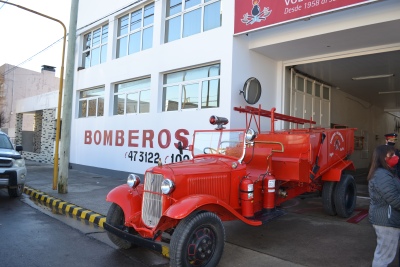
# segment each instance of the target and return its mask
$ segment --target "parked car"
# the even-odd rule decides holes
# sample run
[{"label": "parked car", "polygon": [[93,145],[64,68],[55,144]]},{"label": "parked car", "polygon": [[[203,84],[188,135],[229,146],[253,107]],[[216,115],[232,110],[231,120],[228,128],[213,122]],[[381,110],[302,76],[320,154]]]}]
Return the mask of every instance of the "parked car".
[{"label": "parked car", "polygon": [[20,153],[23,149],[21,145],[17,145],[14,147],[8,135],[0,131],[0,188],[8,188],[8,194],[12,197],[19,197],[23,192],[24,187],[26,179],[27,171],[25,166],[25,162]]}]

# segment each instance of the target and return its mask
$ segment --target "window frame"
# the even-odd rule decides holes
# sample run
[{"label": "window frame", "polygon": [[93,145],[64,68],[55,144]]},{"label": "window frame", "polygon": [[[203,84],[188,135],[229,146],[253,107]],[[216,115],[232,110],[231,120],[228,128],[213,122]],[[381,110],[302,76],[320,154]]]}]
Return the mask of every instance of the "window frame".
[{"label": "window frame", "polygon": [[[83,35],[82,51],[81,56],[82,56],[81,61],[81,66],[85,68],[87,68],[95,66],[103,63],[107,61],[108,38],[109,38],[109,23],[102,25],[84,34]],[[93,65],[92,60],[93,50],[97,49],[98,47],[99,49],[98,59],[98,63]],[[99,41],[97,45],[93,46],[93,37],[94,33],[99,30],[100,30]],[[88,47],[87,42],[87,36],[89,36],[90,40],[90,44]],[[89,61],[89,64],[85,64],[87,63],[87,53],[89,53],[90,57],[88,61]],[[102,55],[103,49],[105,49],[105,53],[104,60],[101,59],[103,59]],[[102,36],[106,34],[106,38]],[[106,29],[106,32],[103,30]]]},{"label": "window frame", "polygon": [[[105,94],[105,86],[101,86],[97,87],[80,90],[78,92],[78,118],[102,117],[104,116],[104,112]],[[93,115],[89,116],[89,102],[95,100],[96,102],[96,107],[95,114],[97,115]],[[81,96],[81,93],[88,91],[94,91],[99,90],[100,94],[100,95],[84,97]],[[82,102],[86,102],[86,112],[85,116],[82,116],[82,107],[81,103],[84,103]],[[100,110],[99,109],[99,99],[103,99],[102,105],[103,111],[102,109],[102,114],[99,114]]]},{"label": "window frame", "polygon": [[[310,115],[315,122],[317,127],[329,127],[330,123],[330,116],[331,112],[330,108],[331,102],[331,86],[310,76],[303,75],[292,69],[291,73],[293,81],[291,85],[291,109],[290,113],[291,115],[305,119],[310,119]],[[308,127],[306,124],[300,127]],[[308,110],[308,114],[304,113]]]},{"label": "window frame", "polygon": [[[151,81],[151,77],[142,77],[144,78],[140,78],[132,80],[116,83],[113,86],[113,93],[112,97],[113,105],[112,115],[114,116],[129,115],[134,115],[150,113],[151,95]],[[143,80],[148,80],[148,86],[142,88],[129,90],[121,92],[115,92],[118,86],[119,85],[137,81],[145,81]],[[134,93],[138,93],[137,106],[136,112],[127,112],[127,96]],[[142,92],[146,92],[150,92],[149,106],[148,111],[149,112],[141,112],[141,104],[140,106]],[[120,95],[124,95],[124,110],[123,114],[119,114],[118,111],[118,102],[117,105],[117,111],[116,108],[116,104],[115,97],[118,96],[122,96]]]},{"label": "window frame", "polygon": [[[140,8],[138,8],[118,18],[117,19],[116,43],[115,48],[115,58],[121,58],[133,54],[137,53],[144,50],[149,49],[153,47],[153,42],[154,16],[155,2],[151,2],[151,3],[144,5]],[[140,32],[140,46],[138,51],[130,52],[129,50],[130,46],[131,36]],[[141,12],[140,27],[136,28],[132,30],[131,27],[132,21],[132,15],[140,10]],[[151,46],[143,49],[144,40],[143,35],[144,37],[144,32],[152,27],[151,36],[151,41],[150,39]],[[153,17],[152,22],[148,24],[144,25],[145,23],[145,19],[149,17],[145,15],[146,7],[150,7],[148,6],[152,6],[153,12],[151,16]],[[121,20],[126,17],[128,17],[127,28],[127,32],[123,34],[120,34],[121,28]],[[126,38],[125,49],[124,54],[120,55],[120,40]]]},{"label": "window frame", "polygon": [[[213,64],[200,66],[198,67],[185,69],[173,72],[165,73],[163,76],[163,82],[162,91],[161,112],[181,111],[192,110],[198,110],[214,108],[220,108],[221,76],[221,63],[215,63]],[[206,67],[212,68],[218,66],[218,75],[210,76],[210,73],[207,77],[195,78],[197,79],[184,80],[168,83],[163,83],[167,80],[167,75],[183,73],[182,77],[185,77],[185,72],[192,70],[199,69]],[[210,82],[213,81],[218,81],[216,101],[217,103],[215,106],[203,107],[203,86],[204,82]],[[189,108],[184,107],[185,103],[189,103],[183,100],[184,92],[184,87],[190,85],[194,85],[196,84],[198,85],[197,92],[197,107]],[[167,96],[167,88],[171,88],[173,87],[178,87],[177,100],[177,109],[171,110],[167,110],[168,108],[166,101],[168,101]]]},{"label": "window frame", "polygon": [[[192,6],[186,9],[185,6],[188,0],[181,0],[180,6],[182,7],[180,11],[168,16],[168,12],[170,0],[166,4],[165,20],[164,31],[164,43],[168,43],[197,34],[223,26],[222,25],[222,21],[221,0],[200,0],[199,4]],[[184,27],[185,15],[186,15],[199,9],[201,9],[200,22],[200,28],[199,32],[184,36]],[[205,11],[207,6],[211,6],[213,4],[218,3],[219,1],[220,9],[219,25],[220,26],[204,30],[205,18]],[[169,22],[177,18],[180,17],[180,27],[179,32],[180,30],[179,38],[169,40],[169,34],[170,30],[169,26]]]}]

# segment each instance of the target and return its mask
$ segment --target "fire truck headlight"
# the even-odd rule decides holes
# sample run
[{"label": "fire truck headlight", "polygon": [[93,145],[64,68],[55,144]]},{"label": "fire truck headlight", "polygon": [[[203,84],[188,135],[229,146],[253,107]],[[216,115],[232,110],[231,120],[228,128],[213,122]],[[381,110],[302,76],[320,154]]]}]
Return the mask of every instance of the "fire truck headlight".
[{"label": "fire truck headlight", "polygon": [[252,128],[249,128],[246,133],[246,141],[253,141],[255,138],[257,134]]},{"label": "fire truck headlight", "polygon": [[169,179],[165,179],[165,181],[164,179],[161,185],[161,190],[163,194],[168,194],[172,193],[175,188],[174,182]]},{"label": "fire truck headlight", "polygon": [[130,174],[127,179],[127,183],[129,187],[136,188],[140,183],[140,177],[134,174]]}]

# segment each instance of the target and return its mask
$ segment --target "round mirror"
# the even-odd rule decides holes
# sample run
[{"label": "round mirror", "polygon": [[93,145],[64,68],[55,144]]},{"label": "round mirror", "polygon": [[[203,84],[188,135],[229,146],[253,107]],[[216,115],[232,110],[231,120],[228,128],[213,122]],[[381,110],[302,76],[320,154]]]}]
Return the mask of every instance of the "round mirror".
[{"label": "round mirror", "polygon": [[258,79],[251,77],[244,83],[243,91],[239,92],[242,93],[243,93],[244,98],[247,103],[250,104],[254,104],[258,102],[260,98],[261,94],[261,85]]}]

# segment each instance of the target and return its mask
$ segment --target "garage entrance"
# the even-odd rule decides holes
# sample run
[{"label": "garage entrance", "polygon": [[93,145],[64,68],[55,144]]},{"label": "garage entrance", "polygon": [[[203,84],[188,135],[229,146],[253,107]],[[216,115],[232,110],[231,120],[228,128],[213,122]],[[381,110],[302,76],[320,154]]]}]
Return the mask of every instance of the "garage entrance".
[{"label": "garage entrance", "polygon": [[330,60],[290,64],[285,67],[285,75],[290,75],[290,79],[286,78],[291,84],[285,88],[290,88],[290,97],[284,101],[289,107],[291,115],[308,119],[311,118],[317,122],[317,126],[328,127],[335,125],[344,125],[357,128],[355,135],[355,152],[352,156],[357,168],[368,167],[370,156],[375,146],[385,143],[384,134],[391,132],[399,133],[400,125],[400,79],[398,71],[400,67],[400,50],[394,50],[351,56],[345,55]]}]

